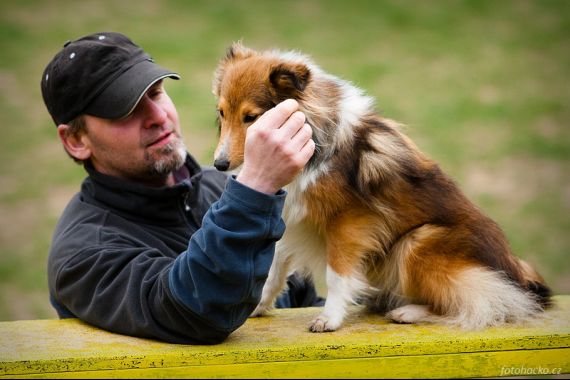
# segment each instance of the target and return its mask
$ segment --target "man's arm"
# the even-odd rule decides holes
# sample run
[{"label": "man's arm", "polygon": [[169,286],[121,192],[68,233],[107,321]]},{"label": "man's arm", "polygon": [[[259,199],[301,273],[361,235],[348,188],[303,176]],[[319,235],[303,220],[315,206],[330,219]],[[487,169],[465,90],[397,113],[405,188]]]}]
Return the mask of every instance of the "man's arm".
[{"label": "man's arm", "polygon": [[277,195],[268,196],[248,188],[230,178],[227,189],[218,202],[214,203],[206,215],[202,228],[193,235],[189,246],[189,250],[176,260],[169,275],[169,288],[175,298],[187,308],[197,314],[219,333],[218,338],[224,338],[244,323],[260,300],[261,294],[274,254],[276,241],[280,239],[285,229],[281,214],[285,194],[281,192]]},{"label": "man's arm", "polygon": [[[275,243],[282,235],[285,227],[280,216],[285,194],[266,195],[248,188],[231,178],[222,196],[208,211],[203,219],[203,226],[192,236],[187,250],[175,258],[165,256],[158,249],[137,244],[107,220],[113,216],[108,215],[94,221],[100,226],[93,230],[84,219],[82,225],[74,226],[60,238],[55,249],[78,253],[50,260],[51,286],[55,299],[77,317],[99,327],[115,332],[142,337],[149,337],[176,343],[219,343],[244,322],[257,303],[273,257]],[[82,234],[87,236],[88,245],[80,248]]]}]

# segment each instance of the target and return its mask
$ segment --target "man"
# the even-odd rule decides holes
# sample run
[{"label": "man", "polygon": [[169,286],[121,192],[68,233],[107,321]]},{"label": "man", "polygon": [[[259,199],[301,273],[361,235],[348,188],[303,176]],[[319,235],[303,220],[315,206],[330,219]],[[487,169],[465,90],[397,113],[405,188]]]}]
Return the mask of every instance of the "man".
[{"label": "man", "polygon": [[[83,164],[88,174],[81,188],[65,209],[54,232],[48,263],[48,276],[51,301],[61,318],[76,317],[110,331],[178,343],[219,343],[244,323],[257,304],[273,258],[276,241],[282,236],[285,227],[280,215],[286,194],[281,188],[292,180],[308,161],[314,151],[311,131],[295,100],[287,100],[266,113],[248,129],[244,165],[237,177],[228,177],[212,169],[203,168],[187,153],[182,141],[176,108],[164,89],[163,79],[179,79],[179,75],[155,64],[145,52],[124,35],[117,33],[97,33],[67,43],[46,67],[41,84],[44,101],[56,125],[59,137],[66,151],[75,161]],[[277,306],[306,306],[322,304],[311,285],[297,275],[289,278],[289,293],[280,298]]]}]

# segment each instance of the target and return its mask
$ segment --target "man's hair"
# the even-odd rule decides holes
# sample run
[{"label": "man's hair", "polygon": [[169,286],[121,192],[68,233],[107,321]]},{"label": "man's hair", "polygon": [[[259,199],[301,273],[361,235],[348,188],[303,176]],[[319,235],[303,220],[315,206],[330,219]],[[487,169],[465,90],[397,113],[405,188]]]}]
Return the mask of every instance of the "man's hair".
[{"label": "man's hair", "polygon": [[[87,129],[86,122],[84,115],[79,115],[66,124],[69,126],[64,133],[65,137],[74,136],[78,136],[82,134],[87,133]],[[70,157],[78,164],[84,164],[84,160],[80,160],[71,155],[68,151],[64,148],[69,157]]]}]

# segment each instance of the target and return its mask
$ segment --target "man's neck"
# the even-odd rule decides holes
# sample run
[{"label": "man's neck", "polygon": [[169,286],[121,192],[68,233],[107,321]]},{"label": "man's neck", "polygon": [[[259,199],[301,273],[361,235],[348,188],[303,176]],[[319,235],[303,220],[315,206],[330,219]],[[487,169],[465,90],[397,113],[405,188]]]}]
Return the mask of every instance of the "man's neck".
[{"label": "man's neck", "polygon": [[118,178],[127,181],[139,183],[146,186],[153,187],[168,187],[173,186],[179,181],[173,172],[171,172],[165,175],[141,176],[131,176],[120,173],[112,173],[97,167],[97,165],[91,165],[92,168],[102,174]]},{"label": "man's neck", "polygon": [[174,186],[177,182],[173,173],[171,172],[165,177],[160,177],[158,176],[154,178],[144,179],[140,179],[136,181],[139,182],[147,186],[152,187],[169,187]]}]

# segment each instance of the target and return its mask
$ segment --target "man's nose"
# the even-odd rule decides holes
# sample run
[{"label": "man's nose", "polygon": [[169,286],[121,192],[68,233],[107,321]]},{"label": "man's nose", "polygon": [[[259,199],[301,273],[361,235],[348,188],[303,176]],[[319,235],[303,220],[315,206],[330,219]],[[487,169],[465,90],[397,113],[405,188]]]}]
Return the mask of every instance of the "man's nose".
[{"label": "man's nose", "polygon": [[167,120],[167,114],[165,110],[156,102],[151,99],[146,95],[144,95],[139,104],[143,109],[144,117],[144,128],[150,128],[163,125]]}]

